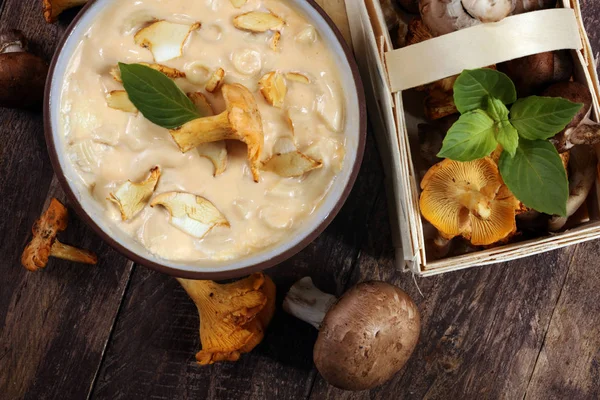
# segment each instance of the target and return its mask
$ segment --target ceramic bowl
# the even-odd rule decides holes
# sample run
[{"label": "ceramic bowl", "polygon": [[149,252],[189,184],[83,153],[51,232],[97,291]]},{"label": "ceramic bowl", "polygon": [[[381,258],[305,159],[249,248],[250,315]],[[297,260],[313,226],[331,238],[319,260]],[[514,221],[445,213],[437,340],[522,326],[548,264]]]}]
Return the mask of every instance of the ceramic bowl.
[{"label": "ceramic bowl", "polygon": [[89,191],[78,178],[64,150],[63,139],[59,127],[60,96],[68,64],[76,49],[77,44],[105,6],[118,0],[91,0],[72,23],[59,46],[52,62],[46,88],[44,116],[46,141],[54,170],[76,213],[108,243],[118,251],[135,262],[158,271],[179,277],[194,279],[225,279],[239,277],[277,265],[303,249],[322,233],[339,211],[349,194],[357,176],[362,159],[366,134],[366,115],[363,88],[356,64],[352,54],[337,28],[323,10],[313,0],[288,0],[289,4],[304,15],[316,28],[331,50],[341,73],[340,79],[346,96],[346,124],[344,133],[347,139],[346,154],[343,167],[337,176],[331,189],[317,210],[307,219],[301,222],[299,227],[288,239],[270,247],[241,258],[224,262],[181,262],[162,259],[152,254],[141,244],[133,239],[104,217],[100,204],[93,199]]}]

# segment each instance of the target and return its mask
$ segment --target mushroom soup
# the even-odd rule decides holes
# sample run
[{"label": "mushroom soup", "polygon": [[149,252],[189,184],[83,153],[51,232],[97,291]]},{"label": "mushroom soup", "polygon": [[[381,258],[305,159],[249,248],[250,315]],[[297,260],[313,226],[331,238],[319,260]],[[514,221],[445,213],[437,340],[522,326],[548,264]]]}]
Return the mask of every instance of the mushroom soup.
[{"label": "mushroom soup", "polygon": [[[105,217],[161,258],[184,261],[235,259],[275,244],[291,236],[319,206],[342,167],[345,153],[344,95],[339,79],[340,73],[318,31],[305,18],[281,1],[249,1],[238,9],[230,1],[130,0],[111,2],[87,32],[71,60],[62,89],[60,118],[65,150],[78,174],[68,178],[82,181],[105,211]],[[168,88],[173,81],[181,90],[166,102],[151,110],[152,95],[138,85],[142,75]],[[166,109],[172,104],[185,108],[188,118],[165,121]]]}]

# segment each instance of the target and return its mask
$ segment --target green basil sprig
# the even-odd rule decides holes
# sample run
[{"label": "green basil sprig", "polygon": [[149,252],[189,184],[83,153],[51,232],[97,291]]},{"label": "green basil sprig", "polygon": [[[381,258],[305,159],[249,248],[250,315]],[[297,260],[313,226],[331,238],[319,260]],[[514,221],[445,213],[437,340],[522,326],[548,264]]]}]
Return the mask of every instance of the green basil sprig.
[{"label": "green basil sprig", "polygon": [[[513,194],[526,206],[538,211],[553,215],[565,216],[569,189],[568,179],[560,157],[553,145],[547,141],[565,128],[583,106],[565,99],[533,96],[517,100],[514,83],[503,73],[490,69],[464,70],[454,84],[454,102],[462,115],[448,132],[438,157],[467,162],[488,156],[500,145],[503,149],[499,162],[499,169],[504,181]],[[510,110],[506,107],[512,104]]]},{"label": "green basil sprig", "polygon": [[192,102],[180,88],[176,85],[174,81],[162,73],[147,66],[139,64],[129,64],[119,63],[120,72],[124,87],[130,100],[142,114],[146,118],[155,124],[168,129],[175,129],[195,119],[202,117]]}]

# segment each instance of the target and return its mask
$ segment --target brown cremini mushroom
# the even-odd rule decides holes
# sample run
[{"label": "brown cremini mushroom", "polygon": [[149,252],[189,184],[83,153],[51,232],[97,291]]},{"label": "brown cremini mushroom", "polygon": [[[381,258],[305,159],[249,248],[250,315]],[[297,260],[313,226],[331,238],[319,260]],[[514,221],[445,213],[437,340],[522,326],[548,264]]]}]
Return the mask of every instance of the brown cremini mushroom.
[{"label": "brown cremini mushroom", "polygon": [[64,11],[68,9],[86,4],[89,0],[43,0],[43,9],[44,17],[47,23],[52,23],[57,21],[59,15]]},{"label": "brown cremini mushroom", "polygon": [[323,377],[332,385],[345,390],[366,390],[382,384],[388,380],[404,366],[410,357],[418,341],[420,332],[420,317],[418,309],[410,297],[400,289],[388,283],[373,281],[361,283],[352,288],[338,299],[317,289],[309,277],[305,277],[294,284],[286,296],[283,305],[284,310],[319,329],[319,334],[313,350],[313,356],[316,367]]},{"label": "brown cremini mushroom", "polygon": [[0,31],[0,107],[15,108],[28,108],[41,104],[43,97],[46,77],[48,72],[48,65],[44,60],[37,56],[27,52],[27,41],[22,32],[15,30]]},{"label": "brown cremini mushroom", "polygon": [[268,276],[261,273],[256,273],[245,279],[227,284],[221,284],[211,281],[199,280],[177,279],[193,301],[198,309],[200,320],[200,338],[202,349],[195,355],[199,364],[206,365],[221,361],[237,361],[242,353],[247,353],[259,344],[264,336],[264,332],[273,315],[275,307],[275,286]]},{"label": "brown cremini mushroom", "polygon": [[248,148],[248,158],[254,180],[258,182],[260,178],[260,159],[264,143],[264,137],[261,117],[255,100],[251,92],[245,87],[239,84],[226,84],[221,88],[227,109],[219,115],[196,119],[185,124],[182,127],[169,131],[182,152],[186,152],[204,143],[212,142],[230,139],[245,142]]},{"label": "brown cremini mushroom", "polygon": [[491,245],[506,239],[516,231],[516,212],[520,207],[520,203],[503,183],[496,163],[490,157],[468,162],[459,162],[447,159],[431,167],[421,182],[422,191],[420,201],[420,207],[423,217],[437,228],[441,236],[447,239],[451,239],[457,236],[462,236],[474,245],[480,246]]},{"label": "brown cremini mushroom", "polygon": [[35,223],[32,228],[33,238],[23,251],[21,261],[23,266],[30,271],[36,271],[46,266],[50,257],[54,257],[76,262],[90,264],[97,264],[97,259],[96,255],[86,250],[79,249],[62,243],[57,240],[57,235],[66,229],[68,224],[68,214],[67,210],[58,200],[53,198],[47,210]]},{"label": "brown cremini mushroom", "polygon": [[539,92],[552,84],[569,80],[573,73],[573,61],[568,50],[552,52],[546,52],[532,55],[508,61],[497,65],[498,70],[509,76],[514,83],[519,97],[526,97]]}]

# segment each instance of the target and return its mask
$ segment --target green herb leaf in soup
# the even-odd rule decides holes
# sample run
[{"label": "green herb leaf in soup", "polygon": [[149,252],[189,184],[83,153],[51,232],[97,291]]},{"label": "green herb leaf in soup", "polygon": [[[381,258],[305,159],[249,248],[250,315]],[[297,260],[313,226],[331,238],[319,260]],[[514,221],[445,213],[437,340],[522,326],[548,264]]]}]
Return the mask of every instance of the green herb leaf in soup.
[{"label": "green herb leaf in soup", "polygon": [[146,118],[155,124],[167,129],[174,129],[183,125],[188,122],[202,117],[192,102],[180,88],[172,80],[162,73],[144,65],[119,63],[120,72],[124,87],[130,100],[141,113]]},{"label": "green herb leaf in soup", "polygon": [[504,181],[512,193],[524,204],[532,209],[552,215],[566,216],[566,205],[569,195],[569,187],[566,172],[561,159],[556,149],[550,142],[543,140],[532,141],[521,139],[514,157],[511,158],[507,152],[503,152],[499,161],[499,168]]},{"label": "green herb leaf in soup", "polygon": [[454,98],[458,111],[462,113],[478,109],[485,109],[487,105],[487,98],[490,97],[497,99],[504,104],[511,104],[516,101],[517,97],[516,90],[514,84],[507,75],[492,69],[482,68],[484,69],[467,70],[463,71],[457,79],[454,85]]},{"label": "green herb leaf in soup", "polygon": [[495,122],[485,111],[477,110],[462,115],[456,123],[449,130],[443,142],[443,145],[438,157],[443,158],[448,158],[457,161],[472,161],[487,156],[494,151],[497,146],[494,131],[494,126]]},{"label": "green herb leaf in soup", "polygon": [[555,98],[545,97],[531,96],[523,99],[520,99],[512,106],[510,114],[510,120],[512,124],[517,130],[521,137],[531,140],[544,140],[552,137],[563,130],[573,119],[584,104],[574,103],[570,101],[559,97]]}]

